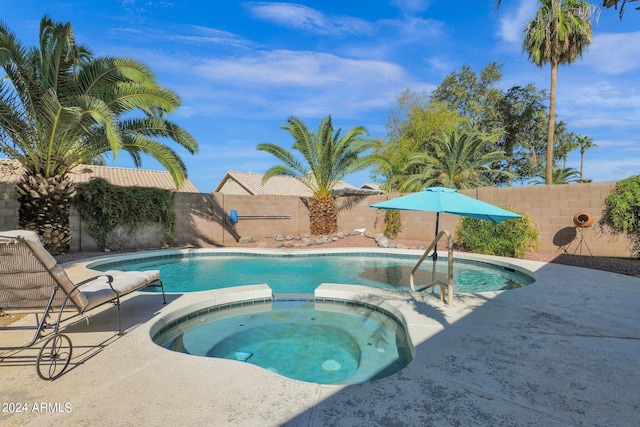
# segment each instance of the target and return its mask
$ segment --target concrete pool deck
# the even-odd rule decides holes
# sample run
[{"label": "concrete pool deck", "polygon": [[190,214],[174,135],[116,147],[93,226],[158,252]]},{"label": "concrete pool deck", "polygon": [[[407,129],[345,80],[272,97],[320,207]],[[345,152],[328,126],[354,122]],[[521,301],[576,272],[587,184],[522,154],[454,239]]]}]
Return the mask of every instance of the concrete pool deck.
[{"label": "concrete pool deck", "polygon": [[[220,302],[237,298],[234,292],[262,296],[265,288],[258,286],[231,290],[168,295],[169,304],[163,307],[160,295],[141,292],[133,294],[122,305],[125,335],[117,337],[117,320],[114,307],[90,315],[89,325],[83,320],[65,329],[74,344],[74,356],[67,372],[54,382],[41,381],[35,373],[35,359],[21,361],[14,356],[36,356],[40,344],[0,361],[0,426],[98,425],[317,426],[572,426],[637,426],[640,401],[640,278],[582,268],[528,261],[489,257],[494,260],[516,264],[536,273],[537,282],[524,288],[484,294],[457,295],[453,308],[443,306],[431,293],[403,294],[380,290],[324,285],[322,293],[382,301],[402,313],[415,347],[415,357],[407,369],[378,381],[353,385],[318,385],[289,379],[252,365],[235,361],[195,357],[165,350],[150,342],[150,329],[160,318],[206,300]],[[25,342],[31,333],[11,333],[10,343],[5,331],[0,331],[3,346]],[[15,412],[17,403],[25,412]]]}]

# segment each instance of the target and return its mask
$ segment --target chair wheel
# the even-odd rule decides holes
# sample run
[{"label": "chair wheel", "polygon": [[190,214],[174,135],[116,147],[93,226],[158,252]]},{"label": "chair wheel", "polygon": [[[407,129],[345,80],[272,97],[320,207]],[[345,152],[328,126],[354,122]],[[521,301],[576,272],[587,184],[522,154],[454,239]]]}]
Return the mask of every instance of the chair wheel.
[{"label": "chair wheel", "polygon": [[39,377],[44,380],[53,380],[59,377],[65,370],[70,362],[72,354],[72,345],[71,341],[66,335],[60,334],[56,334],[45,341],[40,350],[37,357],[36,366],[37,372]]}]

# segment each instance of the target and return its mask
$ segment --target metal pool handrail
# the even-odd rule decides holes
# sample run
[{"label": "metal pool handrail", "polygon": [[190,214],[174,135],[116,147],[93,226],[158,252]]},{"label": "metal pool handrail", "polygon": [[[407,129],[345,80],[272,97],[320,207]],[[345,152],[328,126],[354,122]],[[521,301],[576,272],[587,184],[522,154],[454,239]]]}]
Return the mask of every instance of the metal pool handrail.
[{"label": "metal pool handrail", "polygon": [[[435,286],[440,286],[440,298],[442,302],[445,302],[445,289],[447,294],[446,303],[448,307],[453,306],[453,295],[454,291],[453,276],[453,247],[451,234],[446,230],[442,230],[435,238],[410,273],[410,287],[412,291],[422,291]],[[443,236],[447,236],[448,254],[448,275],[447,283],[435,279],[437,255],[437,243]],[[432,282],[416,289],[414,281],[414,275],[431,250],[434,250],[433,257],[432,278]]]}]

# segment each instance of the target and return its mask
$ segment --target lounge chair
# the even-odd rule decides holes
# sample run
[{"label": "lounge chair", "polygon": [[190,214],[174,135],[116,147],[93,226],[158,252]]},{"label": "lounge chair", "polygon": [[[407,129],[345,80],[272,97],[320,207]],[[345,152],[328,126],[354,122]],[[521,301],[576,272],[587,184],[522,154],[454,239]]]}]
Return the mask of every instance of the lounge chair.
[{"label": "lounge chair", "polygon": [[[166,305],[164,289],[157,270],[133,272],[110,270],[77,283],[72,282],[65,271],[42,245],[36,233],[24,230],[0,231],[0,312],[19,312],[36,314],[36,326],[26,328],[35,330],[34,336],[30,343],[20,347],[0,347],[1,350],[18,349],[30,347],[40,338],[44,336],[45,329],[53,327],[53,332],[43,344],[36,359],[37,374],[44,380],[53,380],[62,374],[70,362],[72,350],[71,340],[59,331],[61,322],[75,316],[82,315],[95,308],[107,303],[114,303],[118,309],[119,336],[123,334],[120,313],[120,298],[142,288],[152,286],[161,287],[163,301]],[[57,320],[53,323],[48,323],[48,316],[57,312]],[[25,327],[14,327],[8,326],[0,330],[25,329]]]}]

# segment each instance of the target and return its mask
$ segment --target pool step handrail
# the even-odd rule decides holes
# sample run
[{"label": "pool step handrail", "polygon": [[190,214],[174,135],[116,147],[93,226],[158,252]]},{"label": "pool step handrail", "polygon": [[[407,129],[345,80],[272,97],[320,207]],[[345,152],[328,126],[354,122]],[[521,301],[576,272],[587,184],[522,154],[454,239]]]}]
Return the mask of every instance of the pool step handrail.
[{"label": "pool step handrail", "polygon": [[[436,286],[440,286],[440,299],[444,304],[445,300],[445,292],[446,294],[446,303],[448,307],[453,307],[453,301],[454,288],[453,277],[453,250],[452,237],[449,231],[443,229],[435,238],[431,244],[424,253],[410,273],[410,287],[413,292],[422,291]],[[448,248],[448,263],[447,284],[435,278],[436,272],[437,250],[437,242],[444,236],[446,236]],[[433,249],[432,283],[416,288],[415,284],[414,275],[424,260]]]}]

